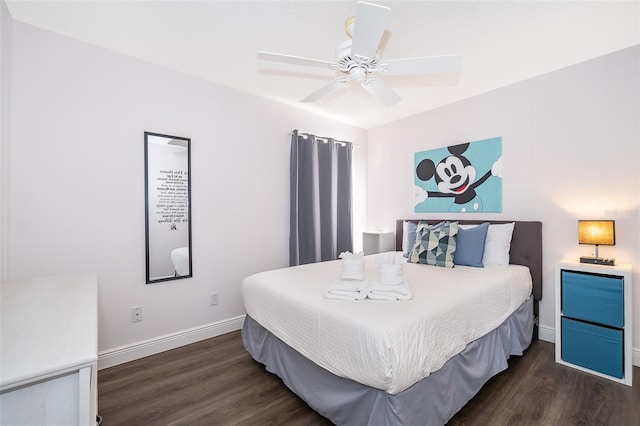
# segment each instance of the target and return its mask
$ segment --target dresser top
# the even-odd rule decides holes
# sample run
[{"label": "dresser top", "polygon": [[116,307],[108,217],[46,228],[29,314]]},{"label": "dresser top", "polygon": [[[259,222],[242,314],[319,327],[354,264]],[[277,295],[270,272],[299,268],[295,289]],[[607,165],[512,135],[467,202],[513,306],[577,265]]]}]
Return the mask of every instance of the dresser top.
[{"label": "dresser top", "polygon": [[65,373],[97,362],[97,308],[98,282],[96,274],[86,274],[43,278],[3,283],[0,287],[1,308],[0,313],[0,390],[5,390]]}]

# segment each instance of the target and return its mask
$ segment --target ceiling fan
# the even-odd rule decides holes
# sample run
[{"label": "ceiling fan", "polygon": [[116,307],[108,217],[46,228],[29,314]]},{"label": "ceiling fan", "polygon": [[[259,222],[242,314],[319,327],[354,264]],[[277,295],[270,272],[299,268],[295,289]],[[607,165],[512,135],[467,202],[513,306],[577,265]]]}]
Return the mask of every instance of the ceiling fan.
[{"label": "ceiling fan", "polygon": [[328,94],[342,85],[351,81],[359,82],[365,89],[385,106],[391,106],[402,100],[379,76],[392,75],[414,75],[458,72],[461,67],[461,55],[430,56],[387,60],[381,60],[379,47],[390,12],[390,8],[365,2],[358,2],[356,6],[356,15],[345,22],[345,30],[350,39],[340,44],[336,50],[336,61],[332,62],[263,51],[258,52],[257,59],[299,65],[317,67],[338,71],[343,74],[300,101],[303,102],[313,102]]}]

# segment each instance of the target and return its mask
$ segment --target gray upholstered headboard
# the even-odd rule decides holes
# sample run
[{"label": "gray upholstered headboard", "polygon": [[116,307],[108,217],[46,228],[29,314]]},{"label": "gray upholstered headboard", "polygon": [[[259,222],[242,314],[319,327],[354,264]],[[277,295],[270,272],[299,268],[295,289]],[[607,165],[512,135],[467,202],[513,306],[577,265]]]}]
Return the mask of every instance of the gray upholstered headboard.
[{"label": "gray upholstered headboard", "polygon": [[[533,284],[533,295],[535,300],[539,302],[542,298],[542,223],[538,221],[514,221],[472,220],[456,220],[461,224],[479,224],[484,222],[497,223],[502,223],[515,222],[511,244],[510,257],[510,263],[527,266],[531,273]],[[402,250],[403,230],[403,220],[396,220],[396,250]],[[433,219],[421,219],[431,223],[437,223],[441,220]],[[420,219],[404,219],[413,222],[418,222]]]}]

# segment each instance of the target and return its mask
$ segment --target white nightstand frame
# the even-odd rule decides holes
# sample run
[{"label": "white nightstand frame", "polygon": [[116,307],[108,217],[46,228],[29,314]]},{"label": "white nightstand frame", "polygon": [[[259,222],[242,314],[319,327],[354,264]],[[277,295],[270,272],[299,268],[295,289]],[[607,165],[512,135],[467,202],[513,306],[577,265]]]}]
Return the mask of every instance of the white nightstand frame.
[{"label": "white nightstand frame", "polygon": [[363,234],[363,251],[365,255],[380,253],[390,251],[395,251],[395,232],[379,231],[365,231]]},{"label": "white nightstand frame", "polygon": [[[555,278],[555,358],[557,363],[564,365],[617,382],[632,386],[632,375],[633,317],[632,307],[633,297],[632,290],[633,286],[632,279],[632,265],[624,265],[607,266],[586,264],[567,260],[563,260],[556,265]],[[561,309],[561,270],[574,271],[617,276],[621,276],[624,281],[624,324],[623,339],[624,369],[622,379],[617,378],[570,363],[566,362],[561,358],[562,350]]]}]

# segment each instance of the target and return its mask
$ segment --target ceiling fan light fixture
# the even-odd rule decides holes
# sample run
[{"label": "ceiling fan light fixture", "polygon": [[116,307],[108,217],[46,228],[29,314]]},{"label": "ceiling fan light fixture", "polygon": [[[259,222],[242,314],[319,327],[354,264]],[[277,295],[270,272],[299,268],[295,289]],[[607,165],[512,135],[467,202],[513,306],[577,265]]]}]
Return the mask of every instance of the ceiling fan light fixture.
[{"label": "ceiling fan light fixture", "polygon": [[367,76],[367,71],[364,67],[356,66],[349,70],[349,76],[351,80],[360,82],[364,81]]}]

